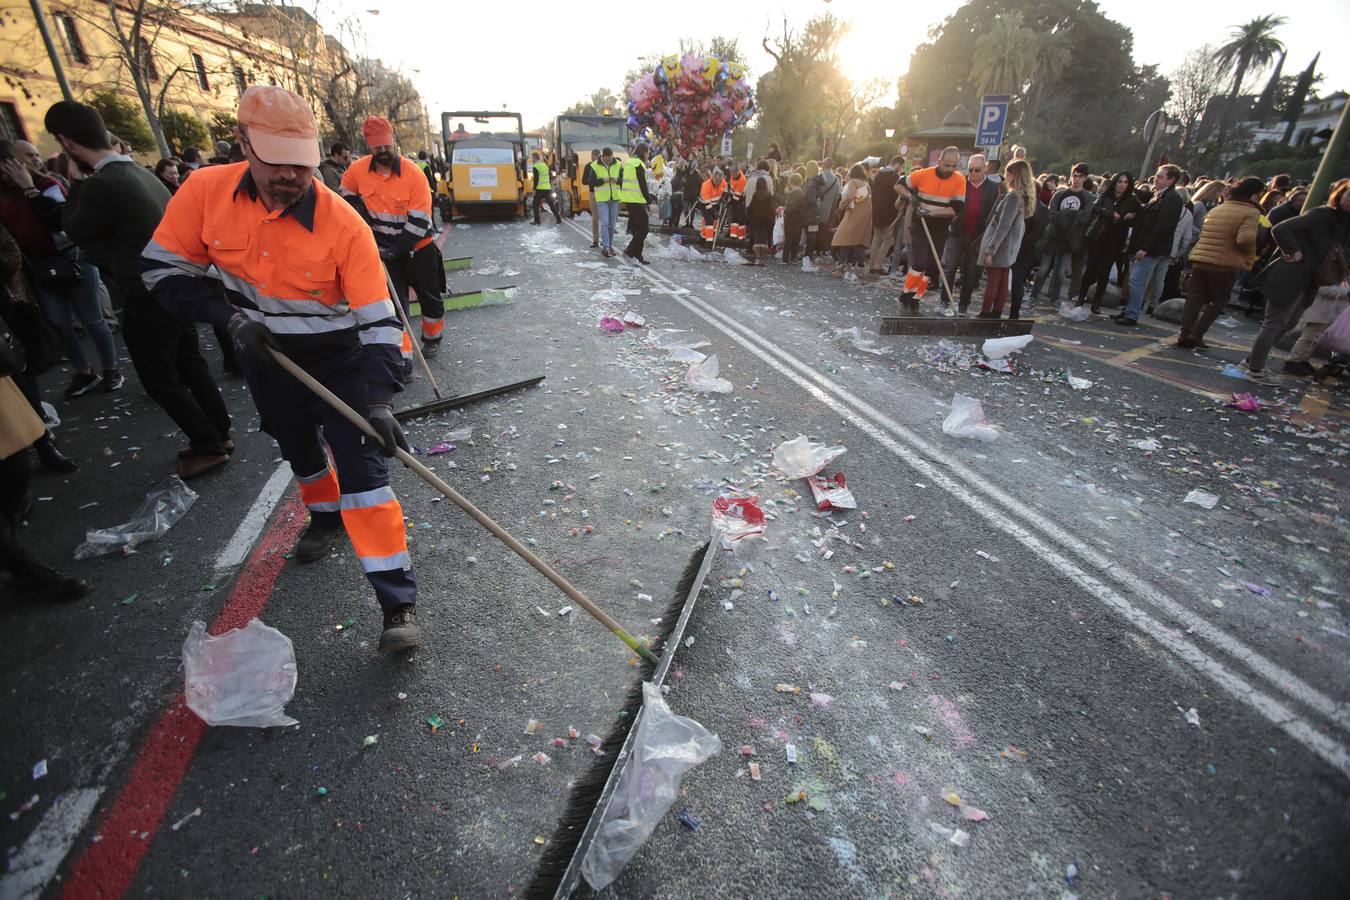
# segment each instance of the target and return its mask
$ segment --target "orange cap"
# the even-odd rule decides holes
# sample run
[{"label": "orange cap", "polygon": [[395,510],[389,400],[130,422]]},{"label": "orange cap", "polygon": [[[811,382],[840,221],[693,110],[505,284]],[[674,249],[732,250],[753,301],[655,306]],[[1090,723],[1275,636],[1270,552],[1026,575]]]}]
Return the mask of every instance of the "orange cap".
[{"label": "orange cap", "polygon": [[316,167],[320,160],[317,122],[309,105],[298,95],[281,87],[269,85],[256,85],[247,88],[241,98],[237,117],[257,157],[270,164]]},{"label": "orange cap", "polygon": [[386,118],[378,116],[371,116],[364,121],[363,128],[364,136],[368,147],[385,146],[392,146],[395,142],[393,124]]}]

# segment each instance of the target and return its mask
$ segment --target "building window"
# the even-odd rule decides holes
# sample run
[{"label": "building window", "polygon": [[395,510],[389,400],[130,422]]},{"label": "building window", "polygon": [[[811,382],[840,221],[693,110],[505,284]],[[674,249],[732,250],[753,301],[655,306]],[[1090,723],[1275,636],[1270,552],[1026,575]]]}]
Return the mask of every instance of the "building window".
[{"label": "building window", "polygon": [[195,70],[198,83],[200,88],[204,91],[210,91],[210,85],[204,61],[201,55],[193,52],[191,56]]},{"label": "building window", "polygon": [[239,66],[234,66],[233,72],[238,92],[242,95],[245,91],[247,87],[247,83],[243,69]]},{"label": "building window", "polygon": [[147,41],[143,38],[138,41],[138,50],[142,65],[143,77],[149,81],[159,81],[159,75],[152,51]]},{"label": "building window", "polygon": [[7,102],[0,102],[0,138],[11,141],[26,140],[27,136],[17,109],[13,103]]},{"label": "building window", "polygon": [[54,17],[64,38],[70,57],[75,64],[88,65],[90,60],[78,33],[75,22],[69,14],[62,12],[56,12]]}]

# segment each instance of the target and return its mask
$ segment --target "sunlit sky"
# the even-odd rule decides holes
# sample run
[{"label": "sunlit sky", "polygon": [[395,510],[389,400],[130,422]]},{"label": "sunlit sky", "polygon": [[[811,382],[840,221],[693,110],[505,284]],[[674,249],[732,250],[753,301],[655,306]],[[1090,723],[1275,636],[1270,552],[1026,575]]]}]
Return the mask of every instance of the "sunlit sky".
[{"label": "sunlit sky", "polygon": [[[843,70],[851,79],[883,78],[891,83],[907,69],[912,49],[924,40],[927,31],[961,5],[960,0],[936,0],[911,6],[883,4],[880,0],[746,0],[734,4],[721,0],[688,0],[637,6],[472,0],[436,5],[417,0],[320,0],[319,17],[330,33],[344,36],[353,25],[364,37],[343,42],[400,69],[415,82],[434,121],[442,109],[507,109],[523,113],[527,129],[537,128],[565,108],[603,86],[618,92],[625,74],[639,55],[675,53],[680,36],[705,41],[715,34],[736,36],[749,64],[752,81],[772,66],[773,61],[760,47],[765,34],[781,34],[784,18],[798,30],[811,16],[827,11],[854,25],[839,54]],[[1164,73],[1174,68],[1196,45],[1222,43],[1229,26],[1277,9],[1267,0],[1214,0],[1185,4],[1170,0],[1100,0],[1099,5],[1109,17],[1134,29],[1135,62],[1157,64]],[[1350,58],[1343,46],[1350,29],[1350,3],[1295,4],[1286,14],[1291,20],[1276,33],[1290,50],[1285,73],[1301,71],[1320,49],[1321,92],[1350,88]],[[608,30],[595,24],[607,15],[614,21]]]}]

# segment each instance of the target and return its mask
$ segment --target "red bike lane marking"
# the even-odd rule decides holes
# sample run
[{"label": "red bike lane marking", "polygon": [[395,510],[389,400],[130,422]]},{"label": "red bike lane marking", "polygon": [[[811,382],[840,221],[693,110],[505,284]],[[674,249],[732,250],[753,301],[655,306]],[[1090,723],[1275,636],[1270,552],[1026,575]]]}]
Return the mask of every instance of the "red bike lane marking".
[{"label": "red bike lane marking", "polygon": [[[207,726],[187,705],[180,689],[143,740],[124,787],[104,814],[93,839],[71,868],[61,892],[62,900],[83,900],[87,898],[121,898],[128,890],[185,775]],[[241,572],[223,609],[207,630],[213,635],[246,625],[263,611],[286,561],[284,554],[290,551],[306,520],[305,508],[294,490],[275,514]]]}]

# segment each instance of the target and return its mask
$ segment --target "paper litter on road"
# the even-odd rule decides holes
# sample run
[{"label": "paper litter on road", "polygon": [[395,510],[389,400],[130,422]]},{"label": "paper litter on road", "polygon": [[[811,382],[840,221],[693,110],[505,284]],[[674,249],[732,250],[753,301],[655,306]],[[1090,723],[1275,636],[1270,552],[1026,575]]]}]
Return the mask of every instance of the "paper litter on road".
[{"label": "paper litter on road", "polygon": [[713,501],[711,524],[713,535],[720,538],[722,547],[729,550],[734,549],[737,543],[748,537],[762,535],[766,530],[764,513],[758,506],[758,495],[744,497],[720,496]]},{"label": "paper litter on road", "polygon": [[1200,506],[1205,509],[1213,509],[1218,503],[1220,499],[1217,495],[1201,489],[1192,489],[1185,497],[1183,502]]}]

